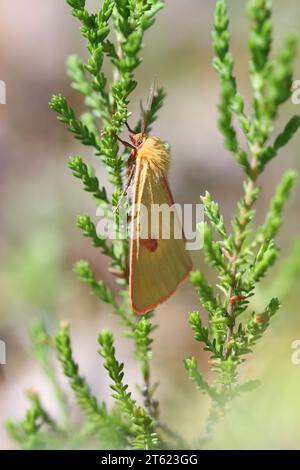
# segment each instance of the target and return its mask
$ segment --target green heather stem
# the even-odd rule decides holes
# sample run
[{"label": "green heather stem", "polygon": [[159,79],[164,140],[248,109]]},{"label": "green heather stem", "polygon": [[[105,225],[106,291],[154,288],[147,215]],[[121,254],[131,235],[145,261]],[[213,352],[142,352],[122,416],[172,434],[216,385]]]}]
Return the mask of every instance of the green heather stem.
[{"label": "green heather stem", "polygon": [[[220,208],[208,192],[202,199],[206,216],[210,223],[204,224],[204,253],[207,263],[216,269],[218,279],[215,288],[207,282],[203,274],[198,271],[192,273],[191,280],[199,295],[201,303],[208,314],[208,326],[204,328],[199,312],[191,312],[189,322],[195,334],[195,339],[204,344],[204,349],[210,352],[210,363],[217,378],[211,383],[206,382],[200,372],[195,358],[186,358],[185,364],[190,377],[202,392],[210,396],[212,407],[204,433],[198,442],[201,447],[213,437],[213,428],[228,408],[230,401],[239,394],[250,391],[258,384],[254,381],[239,385],[238,367],[252,351],[251,347],[259,340],[280,306],[278,298],[272,298],[262,312],[249,311],[251,300],[255,305],[255,294],[258,284],[279,256],[274,240],[282,224],[282,214],[283,208],[298,177],[293,170],[287,171],[275,192],[263,225],[254,230],[251,224],[255,215],[255,204],[260,192],[259,180],[263,181],[265,167],[291,139],[300,127],[300,116],[293,116],[273,143],[269,143],[280,105],[291,97],[292,64],[296,51],[296,36],[289,36],[277,58],[270,58],[272,39],[272,2],[268,0],[248,0],[247,10],[251,23],[249,43],[250,65],[250,77],[253,94],[252,110],[248,117],[245,111],[243,97],[238,93],[236,80],[234,76],[234,60],[230,50],[229,20],[226,0],[217,0],[215,9],[213,43],[215,54],[214,67],[219,76],[221,88],[218,126],[224,138],[224,143],[244,172],[243,194],[237,205],[237,213],[231,221],[231,233],[227,230]],[[245,150],[239,140],[236,122],[244,134],[247,145]],[[243,313],[243,322],[238,321]]]}]

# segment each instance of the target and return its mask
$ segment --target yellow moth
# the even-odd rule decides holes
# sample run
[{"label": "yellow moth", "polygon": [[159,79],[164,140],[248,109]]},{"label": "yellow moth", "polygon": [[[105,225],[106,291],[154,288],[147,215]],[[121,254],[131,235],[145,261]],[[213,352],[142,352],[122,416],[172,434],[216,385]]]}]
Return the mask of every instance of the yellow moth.
[{"label": "yellow moth", "polygon": [[[156,137],[148,136],[145,123],[143,132],[137,134],[126,124],[130,134],[131,144],[120,139],[123,144],[131,147],[131,154],[129,160],[132,166],[127,186],[133,181],[132,210],[132,221],[130,245],[129,276],[129,285],[130,299],[133,310],[139,314],[145,313],[150,311],[170,297],[192,269],[192,264],[190,256],[185,246],[186,243],[177,213],[171,211],[169,233],[167,238],[163,237],[162,229],[163,223],[159,223],[159,230],[151,224],[151,207],[165,205],[172,207],[174,203],[167,179],[167,175],[170,163],[170,155],[163,141]],[[146,219],[147,224],[146,237],[141,238],[139,234],[145,221],[142,217],[141,208],[146,208],[148,215]],[[179,238],[178,233],[182,234]]]}]

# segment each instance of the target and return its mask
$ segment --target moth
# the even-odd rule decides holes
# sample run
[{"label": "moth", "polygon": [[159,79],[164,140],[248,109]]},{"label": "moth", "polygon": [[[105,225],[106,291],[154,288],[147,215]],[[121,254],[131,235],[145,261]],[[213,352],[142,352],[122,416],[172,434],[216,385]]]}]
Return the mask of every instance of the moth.
[{"label": "moth", "polygon": [[[147,313],[169,298],[186,278],[192,269],[192,263],[189,253],[186,249],[186,242],[178,215],[172,209],[165,221],[163,212],[154,223],[151,214],[153,208],[172,208],[174,203],[167,177],[170,164],[170,155],[164,142],[157,137],[149,136],[147,132],[147,121],[145,117],[142,132],[135,133],[126,122],[131,144],[117,137],[120,142],[131,149],[130,156],[128,160],[130,168],[128,182],[123,194],[127,192],[128,188],[132,184],[132,206],[129,269],[129,289],[131,306],[137,314]],[[150,105],[145,116],[149,115]]]}]

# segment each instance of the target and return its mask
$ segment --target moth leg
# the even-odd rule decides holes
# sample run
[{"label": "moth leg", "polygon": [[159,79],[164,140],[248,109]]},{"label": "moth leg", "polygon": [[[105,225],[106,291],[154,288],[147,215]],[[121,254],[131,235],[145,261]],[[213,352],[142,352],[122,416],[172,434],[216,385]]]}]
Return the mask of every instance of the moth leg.
[{"label": "moth leg", "polygon": [[132,180],[134,176],[135,170],[135,165],[134,163],[131,169],[129,177],[126,185],[120,197],[116,207],[114,209],[113,213],[117,212],[125,195],[126,195],[129,188],[131,184]]},{"label": "moth leg", "polygon": [[130,177],[132,169],[135,164],[136,160],[136,157],[135,152],[131,152],[128,159],[126,163],[127,177],[128,178]]},{"label": "moth leg", "polygon": [[123,279],[126,278],[126,274],[125,272],[112,267],[108,268],[108,271],[113,275],[116,277]]},{"label": "moth leg", "polygon": [[133,149],[131,150],[136,150],[136,147],[130,143],[126,141],[121,138],[116,134],[113,134],[116,139],[126,147]]}]

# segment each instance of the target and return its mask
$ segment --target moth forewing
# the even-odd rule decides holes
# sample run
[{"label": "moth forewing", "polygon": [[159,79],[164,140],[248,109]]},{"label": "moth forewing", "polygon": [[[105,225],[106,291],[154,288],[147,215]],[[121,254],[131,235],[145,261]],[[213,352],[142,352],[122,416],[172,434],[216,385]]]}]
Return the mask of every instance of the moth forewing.
[{"label": "moth forewing", "polygon": [[[177,288],[180,283],[185,279],[192,268],[192,263],[188,252],[185,248],[185,241],[180,221],[173,206],[173,200],[167,180],[167,172],[169,167],[170,157],[163,142],[155,137],[147,137],[139,149],[136,156],[136,169],[133,190],[133,207],[132,211],[134,220],[131,233],[130,266],[130,296],[132,307],[136,313],[145,313],[153,309],[168,298]],[[157,226],[157,218],[151,217],[153,207],[159,212],[159,222]],[[169,208],[168,220],[166,222],[163,211],[158,210],[162,207]],[[166,227],[166,223],[170,225]]]}]

